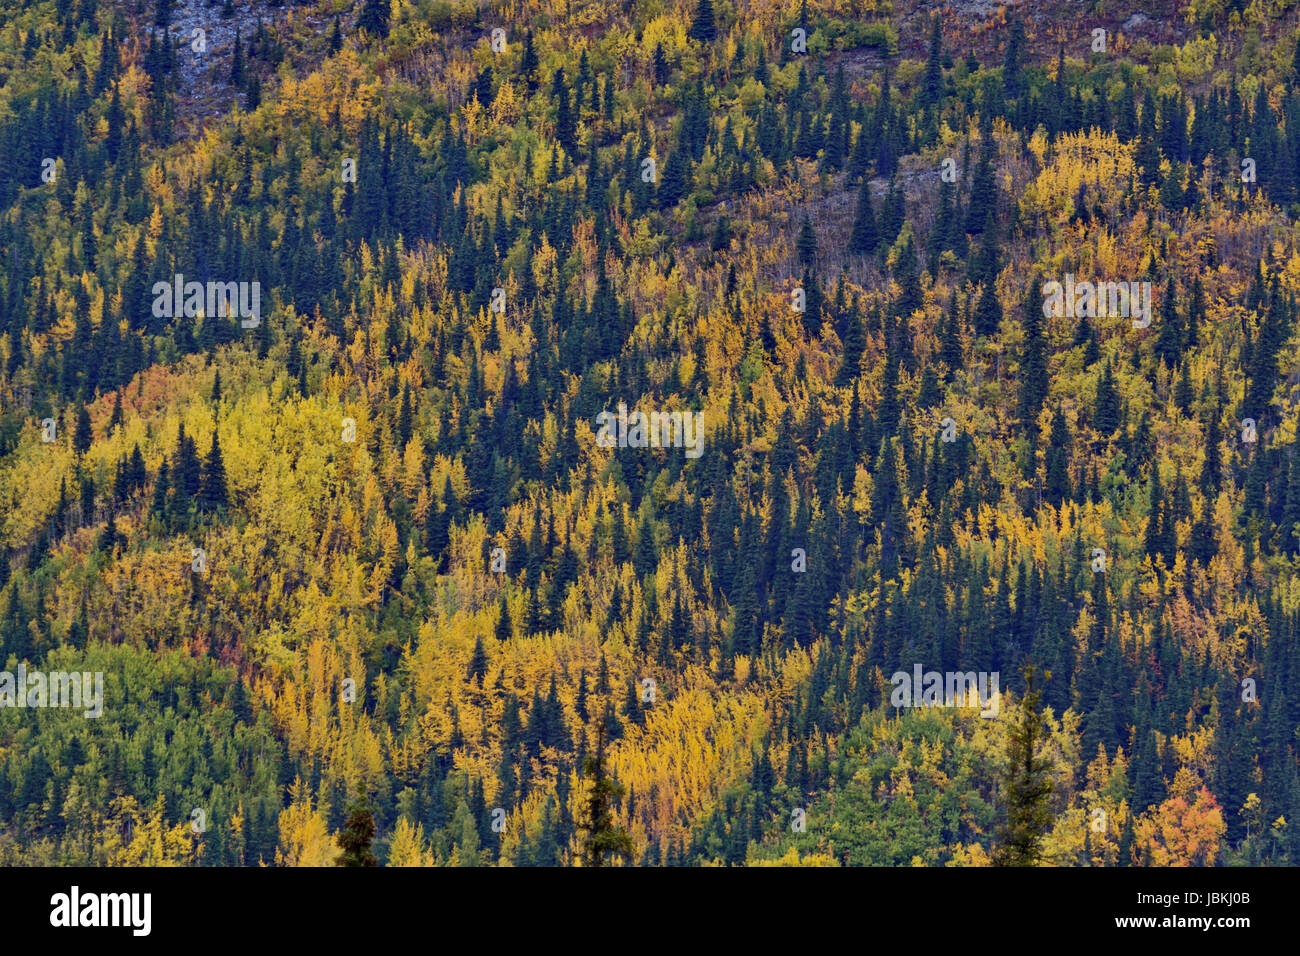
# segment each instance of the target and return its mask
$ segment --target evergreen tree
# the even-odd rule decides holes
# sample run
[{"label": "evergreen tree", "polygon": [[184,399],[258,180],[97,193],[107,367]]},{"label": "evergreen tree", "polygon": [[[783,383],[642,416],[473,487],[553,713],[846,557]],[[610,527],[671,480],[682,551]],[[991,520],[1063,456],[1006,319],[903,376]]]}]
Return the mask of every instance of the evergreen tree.
[{"label": "evergreen tree", "polygon": [[214,428],[211,446],[207,458],[202,467],[200,505],[203,510],[211,512],[229,505],[224,464],[217,431]]},{"label": "evergreen tree", "polygon": [[667,83],[669,76],[669,65],[661,43],[656,43],[652,56],[652,73],[656,87],[662,87]]},{"label": "evergreen tree", "polygon": [[168,514],[170,486],[169,463],[164,459],[160,466],[158,476],[155,482],[150,513],[164,520]]},{"label": "evergreen tree", "polygon": [[699,0],[688,33],[689,38],[709,45],[715,39],[716,33],[715,17],[711,0]]},{"label": "evergreen tree", "polygon": [[809,217],[805,214],[797,241],[797,248],[801,262],[807,267],[811,268],[816,261],[818,243],[816,235],[812,227]]},{"label": "evergreen tree", "polygon": [[595,753],[587,758],[584,767],[584,774],[589,780],[589,792],[585,802],[586,816],[582,828],[585,835],[583,850],[584,865],[592,867],[604,866],[608,858],[628,858],[632,854],[633,846],[630,834],[616,825],[613,816],[614,806],[625,796],[625,787],[608,775],[605,767],[606,725],[614,714],[607,703],[605,720],[599,723],[597,729],[597,744]]},{"label": "evergreen tree", "polygon": [[357,28],[377,37],[387,38],[390,26],[390,0],[364,0],[361,12],[357,21]]},{"label": "evergreen tree", "polygon": [[1004,94],[1008,100],[1019,97],[1022,92],[1023,49],[1025,41],[1025,32],[1023,23],[1017,19],[1012,25],[1010,34],[1006,48],[1003,66],[1003,74]]},{"label": "evergreen tree", "polygon": [[481,682],[486,674],[488,663],[486,652],[481,637],[476,637],[475,643],[467,673],[467,680]]},{"label": "evergreen tree", "polygon": [[878,241],[876,218],[872,203],[870,184],[867,177],[863,177],[859,190],[855,219],[849,243],[849,251],[860,254],[868,254],[874,251]]},{"label": "evergreen tree", "polygon": [[342,851],[336,859],[336,865],[352,867],[375,867],[379,862],[370,848],[376,832],[375,823],[368,793],[364,784],[358,782],[355,799],[348,805],[346,822],[337,838],[337,844]]},{"label": "evergreen tree", "polygon": [[[834,383],[838,387],[844,387],[852,383],[859,376],[861,360],[866,346],[866,333],[857,307],[850,311],[848,324],[843,340],[843,358]],[[926,372],[932,372],[928,367]]]},{"label": "evergreen tree", "polygon": [[997,293],[990,281],[982,287],[973,318],[973,329],[977,335],[986,336],[993,336],[998,333],[1003,315]]},{"label": "evergreen tree", "polygon": [[245,67],[242,39],[237,28],[234,44],[229,80],[232,85],[237,87],[243,82]]},{"label": "evergreen tree", "polygon": [[1053,415],[1051,428],[1045,450],[1046,468],[1044,483],[1044,500],[1059,507],[1070,495],[1071,489],[1068,468],[1068,452],[1070,437],[1062,411],[1058,405]]},{"label": "evergreen tree", "polygon": [[495,631],[495,636],[498,642],[503,642],[509,639],[513,633],[513,628],[507,603],[504,594],[499,601],[499,613],[498,620]]},{"label": "evergreen tree", "polygon": [[524,79],[530,93],[537,89],[537,71],[539,67],[539,63],[534,44],[533,32],[530,28],[525,34],[520,61],[520,74]]},{"label": "evergreen tree", "polygon": [[83,402],[79,407],[77,412],[72,444],[74,452],[79,456],[84,455],[91,447],[93,436],[89,415],[86,407]]},{"label": "evergreen tree", "polygon": [[920,93],[921,105],[927,107],[936,105],[941,101],[943,90],[942,61],[942,46],[940,20],[938,13],[931,16],[931,33],[925,71]]},{"label": "evergreen tree", "polygon": [[679,148],[671,153],[665,162],[658,186],[657,198],[661,208],[666,209],[676,205],[686,194],[690,186],[689,177],[689,161],[684,150]]},{"label": "evergreen tree", "polygon": [[575,145],[575,119],[570,104],[569,90],[563,69],[559,68],[555,72],[553,78],[553,93],[556,103],[556,138],[560,145],[568,152],[573,152]]},{"label": "evergreen tree", "polygon": [[1018,719],[1009,730],[1007,761],[1002,791],[1005,802],[1005,818],[994,859],[996,866],[1037,866],[1043,859],[1043,840],[1051,824],[1050,798],[1053,791],[1050,762],[1039,754],[1045,739],[1044,721],[1039,709],[1040,693],[1034,688],[1035,668],[1031,664],[1024,670],[1025,690],[1019,705]]},{"label": "evergreen tree", "polygon": [[1093,415],[1093,426],[1101,436],[1110,436],[1121,425],[1119,396],[1116,390],[1109,362],[1104,365],[1098,383]]},{"label": "evergreen tree", "polygon": [[1049,381],[1046,357],[1046,346],[1042,330],[1042,297],[1040,280],[1035,278],[1027,295],[1024,308],[1024,342],[1021,358],[1019,406],[1022,426],[1032,433],[1036,433],[1038,416],[1048,393]]}]

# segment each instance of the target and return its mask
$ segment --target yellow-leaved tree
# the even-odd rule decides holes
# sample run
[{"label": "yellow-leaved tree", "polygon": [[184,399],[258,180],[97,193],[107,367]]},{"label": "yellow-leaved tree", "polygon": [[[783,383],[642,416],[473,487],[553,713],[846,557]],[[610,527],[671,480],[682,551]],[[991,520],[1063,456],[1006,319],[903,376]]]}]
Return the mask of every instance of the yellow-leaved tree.
[{"label": "yellow-leaved tree", "polygon": [[338,851],[325,818],[318,810],[313,808],[309,788],[298,778],[291,788],[291,806],[280,813],[279,820],[280,841],[276,851],[275,862],[277,866],[299,866],[314,867],[334,865]]}]

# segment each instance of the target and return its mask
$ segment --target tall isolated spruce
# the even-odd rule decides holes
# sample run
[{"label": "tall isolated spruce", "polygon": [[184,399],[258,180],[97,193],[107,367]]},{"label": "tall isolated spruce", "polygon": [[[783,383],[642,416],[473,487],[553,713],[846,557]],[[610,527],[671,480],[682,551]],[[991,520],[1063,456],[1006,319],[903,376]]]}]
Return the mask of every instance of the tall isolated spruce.
[{"label": "tall isolated spruce", "polygon": [[1043,840],[1051,825],[1052,817],[1050,801],[1054,789],[1050,762],[1038,754],[1045,741],[1045,723],[1039,709],[1041,695],[1034,686],[1036,668],[1031,664],[1024,669],[1025,691],[1018,707],[1017,719],[1008,734],[1007,761],[1002,790],[1005,816],[993,862],[999,866],[1035,866],[1044,862]]},{"label": "tall isolated spruce", "polygon": [[625,796],[626,788],[607,774],[605,767],[607,726],[611,723],[612,709],[607,703],[604,716],[597,725],[597,746],[594,754],[588,756],[584,764],[584,774],[590,781],[590,789],[585,802],[585,819],[582,829],[586,836],[583,848],[583,862],[585,866],[598,867],[606,865],[607,858],[629,859],[634,851],[630,834],[614,823],[614,807]]}]

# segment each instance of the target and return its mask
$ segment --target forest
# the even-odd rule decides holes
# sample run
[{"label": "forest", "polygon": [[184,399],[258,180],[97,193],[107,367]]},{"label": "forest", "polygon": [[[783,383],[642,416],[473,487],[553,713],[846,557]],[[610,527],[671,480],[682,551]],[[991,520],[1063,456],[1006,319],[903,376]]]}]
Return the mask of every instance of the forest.
[{"label": "forest", "polygon": [[[17,706],[0,690],[0,866],[1249,866],[1300,865],[1300,572],[1300,5],[1294,0],[1146,0],[1138,14],[1105,1],[876,0],[306,0],[0,0],[0,671],[103,673],[103,710]],[[1146,288],[1150,315],[1050,303],[1068,279]],[[982,678],[979,709],[893,691],[912,671]]]}]

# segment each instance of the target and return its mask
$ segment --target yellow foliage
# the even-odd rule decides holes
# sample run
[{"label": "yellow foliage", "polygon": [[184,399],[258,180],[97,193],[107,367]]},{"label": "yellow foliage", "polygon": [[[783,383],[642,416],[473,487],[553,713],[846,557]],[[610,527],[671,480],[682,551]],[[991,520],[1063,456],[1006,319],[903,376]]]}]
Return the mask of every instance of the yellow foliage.
[{"label": "yellow foliage", "polygon": [[309,867],[333,866],[340,852],[331,836],[324,815],[313,809],[309,789],[298,779],[291,789],[291,806],[280,813],[279,820],[280,842],[275,855],[276,866]]}]

